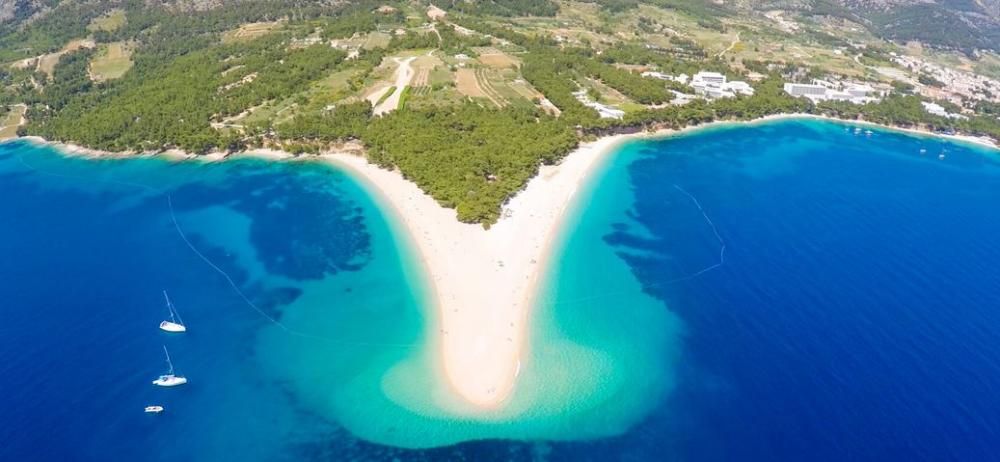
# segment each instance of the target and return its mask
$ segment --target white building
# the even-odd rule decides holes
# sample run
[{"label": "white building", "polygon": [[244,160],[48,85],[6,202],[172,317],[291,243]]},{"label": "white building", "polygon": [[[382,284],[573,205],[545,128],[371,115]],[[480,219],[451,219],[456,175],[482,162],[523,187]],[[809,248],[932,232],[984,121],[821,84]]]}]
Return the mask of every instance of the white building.
[{"label": "white building", "polygon": [[710,99],[733,97],[740,94],[745,95],[754,95],[754,90],[748,83],[741,81],[728,81],[725,75],[715,72],[702,71],[695,74],[691,79],[691,85],[696,94],[708,97]]},{"label": "white building", "polygon": [[846,84],[839,82],[830,82],[816,79],[811,84],[791,83],[785,83],[783,87],[785,92],[794,97],[806,97],[814,102],[825,101],[843,101],[858,104],[863,104],[877,100],[877,94],[870,86],[858,84]]},{"label": "white building", "polygon": [[754,89],[747,83],[743,81],[729,81],[722,85],[722,90],[730,92],[736,94],[741,94],[751,96],[754,94]]},{"label": "white building", "polygon": [[844,90],[853,97],[865,98],[870,97],[876,92],[871,86],[863,84],[851,84]]},{"label": "white building", "polygon": [[824,98],[828,89],[825,86],[814,84],[785,83],[783,87],[785,92],[794,97],[806,97],[811,99],[815,98],[819,99]]},{"label": "white building", "polygon": [[966,119],[966,116],[959,114],[950,113],[942,106],[938,104],[931,102],[922,101],[921,103],[926,111],[930,114],[937,116],[955,119]]},{"label": "white building", "polygon": [[701,71],[692,76],[692,85],[702,83],[708,85],[712,84],[721,86],[726,83],[727,79],[725,75],[715,72]]}]

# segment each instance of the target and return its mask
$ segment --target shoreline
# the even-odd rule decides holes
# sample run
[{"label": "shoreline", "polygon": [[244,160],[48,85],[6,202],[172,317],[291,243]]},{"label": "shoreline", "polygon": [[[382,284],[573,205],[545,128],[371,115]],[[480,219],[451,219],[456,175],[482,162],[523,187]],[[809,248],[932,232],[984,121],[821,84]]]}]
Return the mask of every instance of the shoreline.
[{"label": "shoreline", "polygon": [[561,235],[569,208],[581,206],[575,202],[579,190],[593,178],[594,171],[624,143],[632,140],[669,138],[715,127],[761,124],[780,120],[800,119],[823,120],[847,125],[866,126],[920,136],[929,136],[1000,150],[997,145],[978,138],[935,133],[917,128],[893,127],[860,120],[847,120],[811,114],[778,114],[747,121],[719,121],[687,127],[602,137],[594,141],[583,142],[554,166],[541,166],[538,173],[504,205],[501,219],[487,231],[481,225],[458,222],[455,210],[445,208],[397,171],[379,168],[354,149],[329,150],[319,154],[297,156],[279,150],[262,148],[233,154],[215,153],[200,156],[173,150],[156,153],[111,153],[63,143],[52,143],[37,137],[12,138],[33,144],[53,147],[66,155],[103,159],[162,156],[171,161],[218,161],[250,157],[273,161],[319,160],[346,170],[384,199],[379,201],[389,207],[405,230],[426,273],[433,305],[431,340],[451,390],[477,410],[492,410],[503,406],[516,387],[522,359],[530,347],[528,322],[557,237]]},{"label": "shoreline", "polygon": [[441,207],[435,200],[397,172],[379,168],[362,157],[343,153],[324,153],[320,158],[365,179],[393,210],[400,223],[406,228],[429,278],[438,326],[436,345],[446,379],[453,391],[478,409],[497,409],[512,394],[528,347],[528,324],[531,310],[554,241],[576,192],[590,177],[595,166],[630,136],[618,135],[582,145],[558,165],[541,167],[538,175],[504,207],[504,216],[488,230],[479,225],[458,222],[454,210]]}]

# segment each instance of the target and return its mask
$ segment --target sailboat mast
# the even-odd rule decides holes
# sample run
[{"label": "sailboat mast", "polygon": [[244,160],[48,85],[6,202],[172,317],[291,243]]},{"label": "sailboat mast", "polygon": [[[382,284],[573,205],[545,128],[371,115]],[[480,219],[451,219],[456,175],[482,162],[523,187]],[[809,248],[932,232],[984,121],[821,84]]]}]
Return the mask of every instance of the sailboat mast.
[{"label": "sailboat mast", "polygon": [[171,361],[168,351],[165,345],[163,345],[163,350],[164,350],[167,362],[168,362],[169,370],[168,374],[173,376],[174,372],[174,368]]},{"label": "sailboat mast", "polygon": [[176,322],[175,318],[174,317],[174,311],[172,307],[172,305],[166,291],[164,289],[163,293],[169,313],[170,314],[171,322]]},{"label": "sailboat mast", "polygon": [[169,298],[166,291],[164,289],[163,293],[166,301],[166,305],[170,314],[171,322],[183,324],[183,321],[180,316],[177,312]]}]

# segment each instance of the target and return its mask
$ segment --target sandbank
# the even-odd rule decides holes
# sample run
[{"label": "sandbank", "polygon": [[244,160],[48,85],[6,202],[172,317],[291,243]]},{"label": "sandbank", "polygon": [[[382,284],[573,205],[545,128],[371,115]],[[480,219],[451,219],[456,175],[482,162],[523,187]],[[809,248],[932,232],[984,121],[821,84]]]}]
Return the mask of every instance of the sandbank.
[{"label": "sandbank", "polygon": [[498,408],[513,391],[527,347],[527,325],[538,281],[545,266],[545,259],[564,213],[582,183],[602,157],[629,135],[619,135],[584,144],[556,166],[542,166],[539,174],[505,206],[503,217],[487,231],[481,225],[460,223],[454,210],[445,208],[397,172],[380,168],[355,155],[328,152],[320,157],[354,172],[371,183],[387,200],[410,233],[429,276],[438,315],[439,348],[446,379],[456,393],[469,402],[482,408]]}]

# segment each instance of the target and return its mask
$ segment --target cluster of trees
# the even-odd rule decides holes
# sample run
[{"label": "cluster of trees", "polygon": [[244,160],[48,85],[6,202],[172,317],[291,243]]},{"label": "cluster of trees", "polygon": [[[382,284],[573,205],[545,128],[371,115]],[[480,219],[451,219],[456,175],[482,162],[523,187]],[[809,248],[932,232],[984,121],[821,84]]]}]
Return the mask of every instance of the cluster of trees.
[{"label": "cluster of trees", "polygon": [[555,16],[559,9],[558,4],[550,0],[484,0],[473,2],[462,0],[447,0],[439,5],[448,10],[473,15],[505,16],[509,17],[518,16],[544,16],[548,17]]},{"label": "cluster of trees", "polygon": [[644,104],[658,104],[670,101],[674,97],[662,81],[644,78],[639,75],[596,60],[590,55],[589,51],[577,49],[561,49],[537,47],[524,58],[521,70],[524,77],[563,112],[563,117],[575,124],[586,126],[600,124],[594,111],[580,103],[572,94],[579,88],[575,81],[585,77],[596,79],[638,102]]},{"label": "cluster of trees", "polygon": [[88,26],[92,20],[107,11],[107,5],[100,2],[61,2],[54,10],[27,24],[5,24],[0,27],[0,63],[60,50],[64,44],[73,39],[86,36]]},{"label": "cluster of trees", "polygon": [[642,77],[636,73],[594,60],[588,57],[579,57],[575,63],[580,72],[613,88],[635,101],[642,104],[659,104],[667,102],[673,98],[673,94],[667,88],[662,81]]},{"label": "cluster of trees", "polygon": [[95,53],[92,49],[82,49],[77,51],[63,55],[54,70],[51,81],[47,84],[44,93],[33,92],[27,93],[23,96],[22,102],[30,104],[44,103],[47,111],[60,111],[77,96],[90,90],[94,85],[89,77],[88,70],[90,60]]},{"label": "cluster of trees", "polygon": [[572,79],[573,77],[572,69],[565,64],[555,52],[550,53],[531,53],[524,56],[521,68],[522,76],[544,95],[551,102],[561,110],[560,120],[572,125],[591,126],[598,124],[600,120],[595,112],[578,101],[572,93],[579,89]]},{"label": "cluster of trees", "polygon": [[577,145],[577,136],[565,123],[535,111],[519,108],[489,109],[470,103],[457,106],[398,111],[372,120],[362,137],[367,147],[369,160],[385,167],[397,167],[405,177],[413,181],[445,207],[455,208],[461,221],[489,225],[500,217],[500,207],[535,175],[539,166],[556,162]]},{"label": "cluster of trees", "polygon": [[701,70],[708,70],[720,72],[735,77],[727,64],[717,59],[703,60],[679,59],[675,50],[669,50],[650,48],[634,44],[618,44],[604,50],[598,59],[606,63],[618,63],[654,66],[662,72],[673,74],[685,73],[691,75]]},{"label": "cluster of trees", "polygon": [[372,115],[372,106],[366,99],[359,102],[341,104],[333,108],[315,112],[310,112],[297,115],[287,122],[279,124],[274,128],[274,134],[281,139],[290,139],[311,142],[322,142],[327,143],[354,138],[361,138]]}]

